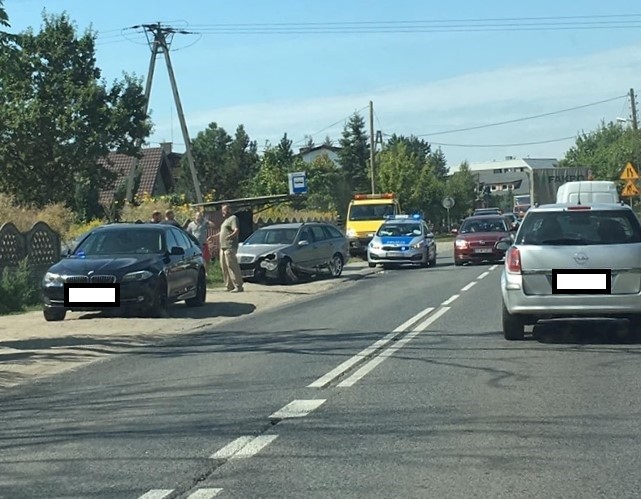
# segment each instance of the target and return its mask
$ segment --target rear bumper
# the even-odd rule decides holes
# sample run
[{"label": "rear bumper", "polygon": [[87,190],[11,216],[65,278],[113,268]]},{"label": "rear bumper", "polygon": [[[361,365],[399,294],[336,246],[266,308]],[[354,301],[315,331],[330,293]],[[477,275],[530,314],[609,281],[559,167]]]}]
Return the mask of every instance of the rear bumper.
[{"label": "rear bumper", "polygon": [[502,260],[505,256],[505,252],[493,248],[491,252],[483,253],[477,253],[471,249],[464,249],[454,248],[454,258],[459,261],[466,262],[479,262],[489,260]]},{"label": "rear bumper", "polygon": [[632,316],[641,315],[641,293],[632,294],[602,295],[529,295],[524,294],[521,283],[521,275],[509,275],[503,270],[501,278],[501,289],[503,301],[509,313],[517,315],[528,315],[543,319],[566,318],[610,318],[628,318]]}]

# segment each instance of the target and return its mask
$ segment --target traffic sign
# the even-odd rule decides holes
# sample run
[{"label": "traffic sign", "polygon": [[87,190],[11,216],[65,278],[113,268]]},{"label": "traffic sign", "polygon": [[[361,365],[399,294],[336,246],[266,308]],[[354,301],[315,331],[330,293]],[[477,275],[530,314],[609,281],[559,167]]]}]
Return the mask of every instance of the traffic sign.
[{"label": "traffic sign", "polygon": [[622,196],[625,197],[631,197],[639,195],[639,191],[636,185],[633,181],[628,181],[624,188],[623,187]]},{"label": "traffic sign", "polygon": [[448,210],[455,206],[455,199],[449,196],[446,196],[442,201],[442,206],[446,209]]},{"label": "traffic sign", "polygon": [[634,180],[639,179],[639,175],[634,167],[631,162],[628,162],[625,167],[620,177],[621,180]]},{"label": "traffic sign", "polygon": [[294,172],[288,174],[289,186],[289,191],[290,195],[294,195],[307,194],[308,188],[307,181],[306,172]]}]

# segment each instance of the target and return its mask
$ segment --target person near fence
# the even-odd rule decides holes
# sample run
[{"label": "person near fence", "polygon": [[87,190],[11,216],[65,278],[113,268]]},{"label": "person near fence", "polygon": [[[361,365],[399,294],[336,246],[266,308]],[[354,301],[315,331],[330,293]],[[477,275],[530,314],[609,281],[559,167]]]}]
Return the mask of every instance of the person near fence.
[{"label": "person near fence", "polygon": [[222,273],[227,291],[234,292],[242,292],[244,288],[241,270],[237,258],[237,252],[239,244],[239,225],[237,216],[233,214],[232,210],[230,205],[223,205],[221,210],[224,220],[220,228],[219,244],[220,248],[220,261]]},{"label": "person near fence", "polygon": [[154,210],[151,217],[150,222],[151,223],[160,223],[162,219],[162,217],[161,212],[158,210]]},{"label": "person near fence", "polygon": [[174,227],[183,228],[179,222],[175,220],[175,216],[173,210],[169,209],[165,211],[165,219],[160,223],[176,226]]},{"label": "person near fence", "polygon": [[203,252],[203,257],[207,263],[211,260],[211,254],[209,244],[208,231],[209,227],[215,227],[215,224],[205,217],[202,211],[198,211],[195,215],[195,219],[188,224],[186,231],[197,239]]}]

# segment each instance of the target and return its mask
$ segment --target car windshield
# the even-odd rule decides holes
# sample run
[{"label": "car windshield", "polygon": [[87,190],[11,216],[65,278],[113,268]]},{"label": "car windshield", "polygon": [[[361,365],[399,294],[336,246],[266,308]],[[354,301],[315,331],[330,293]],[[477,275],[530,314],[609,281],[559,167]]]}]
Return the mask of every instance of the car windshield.
[{"label": "car windshield", "polygon": [[277,229],[260,229],[253,233],[244,243],[244,245],[273,244],[275,245],[286,244],[293,244],[298,232],[298,228],[279,228]]},{"label": "car windshield", "polygon": [[547,245],[599,245],[641,243],[641,228],[638,220],[632,212],[620,210],[612,211],[598,211],[586,210],[584,211],[555,211],[531,213],[524,219],[521,229],[517,236],[516,244]]},{"label": "car windshield", "polygon": [[74,255],[79,256],[100,256],[130,254],[144,254],[161,253],[163,250],[163,232],[158,230],[109,229],[90,233],[75,249]]},{"label": "car windshield", "polygon": [[378,204],[356,205],[351,206],[348,217],[349,221],[381,220],[390,215],[394,215],[394,206],[388,203],[386,204]]},{"label": "car windshield", "polygon": [[407,236],[420,236],[422,233],[420,224],[412,224],[408,223],[396,224],[386,223],[381,226],[376,234],[381,237],[400,236],[404,237]]},{"label": "car windshield", "polygon": [[477,218],[465,220],[459,232],[462,234],[468,233],[489,232],[507,232],[507,227],[505,222],[502,218],[494,217],[491,218]]}]

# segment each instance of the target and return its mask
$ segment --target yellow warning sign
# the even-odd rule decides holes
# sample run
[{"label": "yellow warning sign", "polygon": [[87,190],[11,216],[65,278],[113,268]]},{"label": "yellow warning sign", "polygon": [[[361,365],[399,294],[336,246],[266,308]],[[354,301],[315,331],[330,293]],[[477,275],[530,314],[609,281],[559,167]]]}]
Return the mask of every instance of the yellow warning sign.
[{"label": "yellow warning sign", "polygon": [[634,180],[639,179],[639,175],[636,170],[632,164],[632,163],[628,162],[625,167],[620,177],[621,180]]},{"label": "yellow warning sign", "polygon": [[631,197],[639,195],[639,191],[635,183],[629,180],[623,189],[622,194],[623,197]]}]

